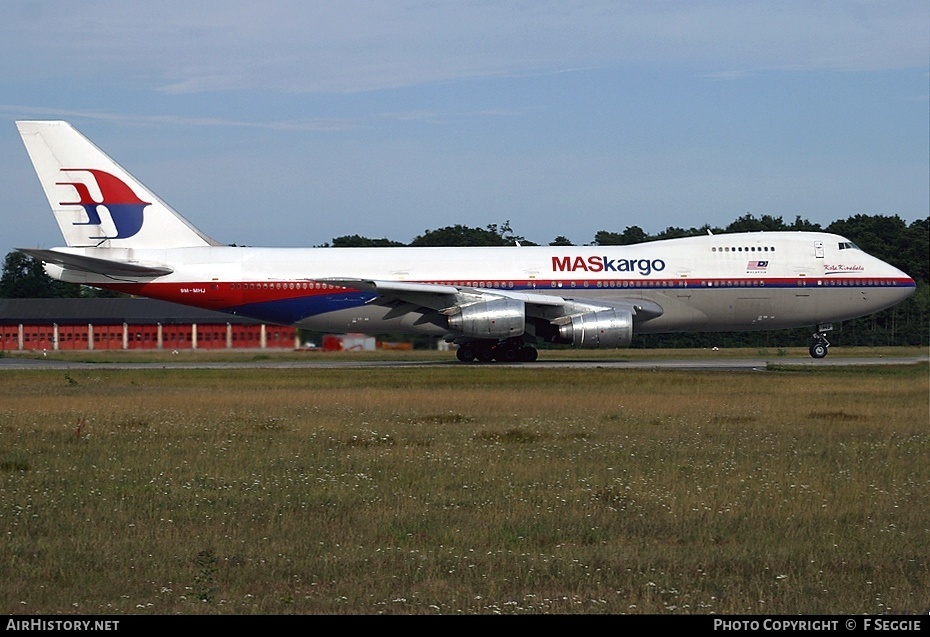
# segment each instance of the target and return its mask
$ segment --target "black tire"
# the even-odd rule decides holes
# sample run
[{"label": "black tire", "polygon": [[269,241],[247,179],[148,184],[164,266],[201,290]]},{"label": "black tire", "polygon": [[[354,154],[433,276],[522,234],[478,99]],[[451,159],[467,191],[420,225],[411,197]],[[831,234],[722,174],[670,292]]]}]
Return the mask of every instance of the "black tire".
[{"label": "black tire", "polygon": [[495,359],[499,362],[512,363],[519,360],[520,350],[518,346],[512,345],[502,345],[495,349]]},{"label": "black tire", "polygon": [[520,355],[520,360],[524,362],[533,362],[537,360],[538,356],[538,351],[533,347],[528,346],[522,348],[519,353]]},{"label": "black tire", "polygon": [[481,345],[476,348],[476,357],[479,362],[491,362],[494,358],[494,352],[493,348],[489,345]]},{"label": "black tire", "polygon": [[827,345],[820,343],[815,343],[810,346],[809,352],[811,357],[817,359],[821,359],[827,356],[828,350]]},{"label": "black tire", "polygon": [[470,363],[474,361],[476,356],[474,349],[468,345],[464,345],[459,347],[456,353],[458,360],[465,363]]}]

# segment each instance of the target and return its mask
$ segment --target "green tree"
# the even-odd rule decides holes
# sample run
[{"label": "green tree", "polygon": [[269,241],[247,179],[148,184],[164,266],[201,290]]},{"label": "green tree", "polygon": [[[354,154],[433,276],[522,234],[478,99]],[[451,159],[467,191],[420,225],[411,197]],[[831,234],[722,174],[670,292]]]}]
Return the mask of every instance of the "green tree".
[{"label": "green tree", "polygon": [[446,247],[455,246],[459,247],[474,246],[512,246],[518,243],[522,245],[536,245],[521,236],[514,234],[508,220],[503,225],[490,224],[485,228],[473,228],[459,224],[434,230],[428,230],[411,241],[410,246],[435,246]]},{"label": "green tree", "polygon": [[858,214],[846,219],[835,221],[828,226],[826,230],[848,238],[864,251],[901,269],[907,271],[910,264],[906,262],[909,239],[906,223],[899,216],[868,215]]},{"label": "green tree", "polygon": [[899,216],[871,215],[857,214],[846,219],[833,222],[825,229],[847,238],[868,253],[898,268],[913,278],[917,286],[914,295],[897,305],[882,312],[843,323],[837,331],[845,344],[873,345],[908,344],[912,345],[927,344],[930,340],[930,295],[928,291],[930,239],[930,218],[915,221],[908,226]]},{"label": "green tree", "polygon": [[781,217],[773,217],[770,215],[764,215],[757,220],[751,213],[747,213],[727,226],[725,232],[747,232],[787,230],[788,229]]},{"label": "green tree", "polygon": [[355,234],[337,237],[333,239],[330,247],[400,247],[405,244],[384,238],[373,239]]},{"label": "green tree", "polygon": [[651,240],[651,238],[640,226],[629,226],[621,233],[610,232],[601,230],[596,233],[595,238],[595,245],[603,246],[612,245],[631,245]]},{"label": "green tree", "polygon": [[787,227],[788,230],[797,231],[813,231],[811,232],[821,231],[821,225],[802,218],[798,215],[793,223]]},{"label": "green tree", "polygon": [[906,245],[902,255],[907,265],[909,274],[925,283],[930,282],[930,217],[921,220],[917,220],[911,223],[906,232]]},{"label": "green tree", "polygon": [[0,280],[0,298],[115,298],[127,296],[121,293],[54,280],[46,274],[40,261],[21,252],[13,251],[6,255]]},{"label": "green tree", "polygon": [[76,297],[81,296],[81,286],[71,283],[66,283],[53,280],[46,274],[40,261],[19,251],[12,251],[6,255],[0,280],[0,298],[45,298]]},{"label": "green tree", "polygon": [[413,246],[496,246],[511,245],[506,241],[495,231],[456,224],[434,230],[427,230],[413,239],[409,245]]}]

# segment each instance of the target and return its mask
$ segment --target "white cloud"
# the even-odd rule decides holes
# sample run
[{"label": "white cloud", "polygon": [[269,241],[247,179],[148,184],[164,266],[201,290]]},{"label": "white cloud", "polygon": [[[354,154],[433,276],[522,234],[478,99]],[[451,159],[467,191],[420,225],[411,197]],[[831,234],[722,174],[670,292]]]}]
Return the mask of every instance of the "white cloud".
[{"label": "white cloud", "polygon": [[188,2],[168,0],[159,3],[5,1],[0,18],[0,71],[8,78],[65,76],[106,86],[108,79],[171,93],[261,89],[275,91],[333,93],[375,90],[466,78],[561,72],[569,69],[604,66],[674,66],[692,68],[696,74],[731,73],[749,69],[814,69],[869,70],[926,67],[930,46],[930,11],[926,2],[660,2],[385,2]]}]

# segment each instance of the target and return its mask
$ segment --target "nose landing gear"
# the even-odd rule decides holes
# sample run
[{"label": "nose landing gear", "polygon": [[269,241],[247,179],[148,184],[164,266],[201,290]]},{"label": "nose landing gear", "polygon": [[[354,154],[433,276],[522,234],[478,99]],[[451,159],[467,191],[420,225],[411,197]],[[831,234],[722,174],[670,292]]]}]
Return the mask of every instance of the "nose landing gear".
[{"label": "nose landing gear", "polygon": [[818,331],[812,335],[812,342],[809,349],[810,356],[816,359],[821,359],[827,356],[830,344],[826,337],[826,332],[832,330],[832,324],[823,324],[818,326]]}]

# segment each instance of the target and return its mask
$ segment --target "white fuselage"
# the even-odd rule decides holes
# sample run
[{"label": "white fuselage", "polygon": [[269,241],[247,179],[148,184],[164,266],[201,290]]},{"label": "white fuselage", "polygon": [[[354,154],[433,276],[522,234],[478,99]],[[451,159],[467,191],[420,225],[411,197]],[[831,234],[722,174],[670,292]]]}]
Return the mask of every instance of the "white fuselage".
[{"label": "white fuselage", "polygon": [[[52,268],[52,273],[65,279],[316,330],[375,333],[400,332],[443,334],[448,331],[434,323],[419,323],[417,311],[401,313],[371,302],[378,294],[325,283],[329,280],[355,279],[440,284],[478,290],[540,294],[618,302],[649,300],[663,308],[661,315],[636,323],[636,333],[772,329],[841,321],[875,312],[899,301],[914,291],[914,281],[903,272],[861,251],[840,235],[799,231],[698,236],[622,246],[450,248],[313,248],[309,249],[216,247],[126,250],[119,258],[133,263],[169,265],[175,272],[148,282],[115,283],[112,279],[86,273]],[[65,250],[93,257],[98,251],[113,259],[115,249],[71,248]]]}]

